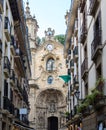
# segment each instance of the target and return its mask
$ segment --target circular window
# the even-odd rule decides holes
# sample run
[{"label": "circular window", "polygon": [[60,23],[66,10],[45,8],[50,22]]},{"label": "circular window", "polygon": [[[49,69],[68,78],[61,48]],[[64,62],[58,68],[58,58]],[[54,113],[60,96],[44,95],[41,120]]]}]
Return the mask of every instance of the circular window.
[{"label": "circular window", "polygon": [[49,76],[47,80],[48,84],[52,84],[53,80],[53,77],[51,76]]}]

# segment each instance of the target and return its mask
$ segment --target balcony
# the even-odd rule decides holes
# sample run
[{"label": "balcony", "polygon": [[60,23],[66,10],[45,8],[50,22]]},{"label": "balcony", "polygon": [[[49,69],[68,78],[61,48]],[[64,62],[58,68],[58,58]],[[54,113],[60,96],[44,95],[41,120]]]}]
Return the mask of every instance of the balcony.
[{"label": "balcony", "polygon": [[72,96],[74,96],[75,91],[73,87],[72,88],[70,94]]},{"label": "balcony", "polygon": [[19,79],[15,78],[15,84],[14,91],[16,91],[18,95],[19,95],[21,99],[24,97],[22,96],[23,92],[21,85],[18,80]]},{"label": "balcony", "polygon": [[23,25],[22,22],[21,22],[17,25],[19,26],[15,26],[15,29],[17,36],[20,47],[21,50],[25,53],[26,53],[26,49],[25,40],[25,35],[26,31],[25,33],[26,30],[24,29],[25,27],[24,23]]},{"label": "balcony", "polygon": [[71,75],[70,69],[68,69],[67,74],[70,75]]},{"label": "balcony", "polygon": [[66,117],[66,121],[67,123],[70,119],[71,121],[72,115],[72,113],[65,113],[67,114]]},{"label": "balcony", "polygon": [[8,113],[9,111],[9,113],[14,115],[14,106],[10,100],[9,101],[8,97],[5,96],[3,99],[3,109],[7,111],[5,112]]},{"label": "balcony", "polygon": [[102,49],[102,39],[101,35],[102,37],[101,30],[97,30],[95,31],[94,40],[92,41],[91,48],[91,58],[94,62],[96,60],[99,55],[101,55]]},{"label": "balcony", "polygon": [[76,18],[77,11],[79,4],[80,1],[78,0],[72,0],[70,9],[69,18],[67,30],[66,34],[67,32],[66,36],[65,47],[65,57],[67,57],[67,51],[70,45],[70,43],[73,31],[73,28]]},{"label": "balcony", "polygon": [[24,88],[23,90],[23,99],[26,104],[29,105],[28,99],[28,95],[26,90]]},{"label": "balcony", "polygon": [[83,80],[87,75],[88,73],[88,58],[85,58],[81,66],[81,76]]},{"label": "balcony", "polygon": [[80,43],[84,44],[85,41],[87,36],[87,31],[86,24],[82,23],[82,26],[80,30],[81,34],[80,35]]},{"label": "balcony", "polygon": [[71,110],[71,114],[72,118],[77,114],[77,106],[74,106],[73,110]]},{"label": "balcony", "polygon": [[18,87],[18,80],[19,79],[15,78],[15,82],[14,91],[16,91],[18,94],[18,90],[19,92],[17,85]]},{"label": "balcony", "polygon": [[67,58],[66,60],[66,68],[68,68],[68,62],[69,62]]},{"label": "balcony", "polygon": [[10,33],[10,23],[8,17],[5,17],[4,30],[4,32],[8,42],[12,41],[11,40]]},{"label": "balcony", "polygon": [[78,75],[75,75],[74,78],[74,89],[78,90],[79,86],[79,79]]},{"label": "balcony", "polygon": [[0,0],[0,14],[2,14],[3,10],[3,1],[5,0]]},{"label": "balcony", "polygon": [[22,115],[22,122],[28,125],[29,125],[29,121],[26,115]]},{"label": "balcony", "polygon": [[20,119],[19,109],[18,108],[14,108],[14,111],[15,119],[16,117],[19,121]]},{"label": "balcony", "polygon": [[10,72],[10,81],[11,85],[14,85],[15,83],[15,74],[13,69],[11,69]]},{"label": "balcony", "polygon": [[74,34],[76,37],[78,30],[78,19],[75,20],[74,30]]},{"label": "balcony", "polygon": [[16,46],[16,42],[13,35],[12,37],[11,35],[11,40],[10,47],[12,54],[15,55],[16,53],[15,54]]},{"label": "balcony", "polygon": [[100,96],[99,98],[99,96],[95,99],[94,106],[96,109],[104,108],[102,107],[106,105],[106,96]]},{"label": "balcony", "polygon": [[20,19],[20,17],[19,13],[18,8],[17,0],[9,0],[10,5],[12,13],[13,19],[16,21]]},{"label": "balcony", "polygon": [[71,56],[71,50],[69,48],[68,53],[68,60],[70,60]]},{"label": "balcony", "polygon": [[74,61],[77,62],[78,60],[78,46],[75,46],[74,51],[73,49],[73,53]]},{"label": "balcony", "polygon": [[84,9],[86,2],[86,0],[80,0],[80,12],[82,13]]},{"label": "balcony", "polygon": [[9,77],[10,71],[10,66],[11,68],[10,62],[7,56],[4,56],[4,74],[8,77]]},{"label": "balcony", "polygon": [[2,56],[2,41],[0,39],[0,59]]},{"label": "balcony", "polygon": [[18,48],[16,50],[16,54],[14,58],[15,60],[15,62],[19,70],[21,76],[25,76],[25,69],[23,57],[21,50]]},{"label": "balcony", "polygon": [[72,73],[74,70],[74,61],[73,58],[70,62],[70,67]]},{"label": "balcony", "polygon": [[24,98],[22,97],[23,95],[23,91],[20,83],[18,81],[17,83],[18,93],[21,98]]},{"label": "balcony", "polygon": [[99,1],[101,0],[90,0],[90,2],[88,12],[89,15],[94,15],[96,11],[99,4]]}]

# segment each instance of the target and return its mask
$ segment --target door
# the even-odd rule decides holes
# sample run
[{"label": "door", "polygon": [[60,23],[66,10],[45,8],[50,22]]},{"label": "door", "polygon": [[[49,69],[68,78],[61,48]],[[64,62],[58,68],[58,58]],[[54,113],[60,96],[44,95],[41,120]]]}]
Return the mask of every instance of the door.
[{"label": "door", "polygon": [[52,117],[54,116],[48,118],[48,130],[58,130],[58,118],[56,117]]}]

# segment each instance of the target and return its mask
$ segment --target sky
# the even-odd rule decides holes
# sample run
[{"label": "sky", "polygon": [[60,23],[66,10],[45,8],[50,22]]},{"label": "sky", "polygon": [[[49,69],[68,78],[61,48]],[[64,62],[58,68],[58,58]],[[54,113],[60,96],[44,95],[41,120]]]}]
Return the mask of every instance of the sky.
[{"label": "sky", "polygon": [[[71,0],[28,0],[31,14],[32,16],[35,15],[35,17],[38,23],[39,27],[38,32],[37,34],[40,38],[45,36],[44,31],[48,29],[49,27],[55,30],[55,35],[61,34],[65,34],[66,30],[65,17],[66,12],[69,11],[70,7]],[[26,7],[26,2],[27,0],[25,0],[24,0],[25,4]]]}]

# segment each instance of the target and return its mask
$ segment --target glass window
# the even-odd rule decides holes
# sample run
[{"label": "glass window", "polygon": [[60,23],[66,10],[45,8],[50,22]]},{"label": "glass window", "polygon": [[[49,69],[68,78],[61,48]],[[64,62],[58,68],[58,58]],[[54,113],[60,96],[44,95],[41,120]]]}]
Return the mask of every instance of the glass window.
[{"label": "glass window", "polygon": [[46,70],[51,71],[55,70],[54,69],[54,59],[50,58],[51,59],[48,59],[46,66]]},{"label": "glass window", "polygon": [[52,84],[53,80],[53,77],[51,76],[49,76],[47,80],[48,84]]}]

